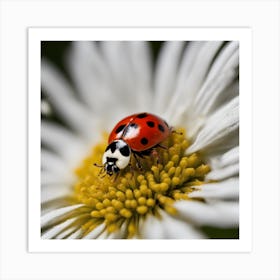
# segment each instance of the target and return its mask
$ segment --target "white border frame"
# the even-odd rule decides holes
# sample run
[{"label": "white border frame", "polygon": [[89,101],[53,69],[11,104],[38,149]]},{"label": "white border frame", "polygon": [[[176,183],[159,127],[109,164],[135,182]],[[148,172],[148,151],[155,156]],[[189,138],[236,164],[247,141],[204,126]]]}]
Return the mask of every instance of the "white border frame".
[{"label": "white border frame", "polygon": [[[0,279],[10,280],[21,279],[35,280],[44,279],[88,280],[97,279],[114,280],[149,279],[159,280],[176,279],[204,280],[208,279],[223,280],[228,279],[273,280],[280,279],[279,265],[280,261],[280,205],[279,148],[280,138],[279,129],[280,99],[279,95],[280,59],[279,55],[280,43],[280,4],[278,0],[173,0],[127,1],[107,0],[97,1],[65,0],[61,1],[43,0],[38,1],[28,0],[1,0],[0,5],[0,120],[1,137],[0,214]],[[147,26],[248,27],[252,28],[253,66],[253,174],[253,221],[252,250],[248,253],[209,253],[153,254],[147,253],[135,254],[107,254],[83,253],[79,254],[29,253],[27,247],[27,141],[27,28],[32,26],[43,27],[71,26],[80,27],[116,26]]]},{"label": "white border frame", "polygon": [[[29,37],[28,49],[29,74],[28,78],[29,82],[28,90],[29,94],[28,102],[29,106],[29,147],[28,151],[29,157],[29,230],[28,247],[30,252],[249,252],[251,248],[251,233],[252,209],[251,205],[252,167],[252,95],[251,91],[252,77],[252,61],[251,30],[247,28],[197,28],[175,27],[148,28],[144,27],[127,28],[123,27],[113,28],[102,28],[30,28],[28,33]],[[108,40],[154,40],[158,41],[179,40],[187,41],[214,40],[240,41],[240,47],[240,228],[239,239],[195,240],[45,240],[41,239],[40,228],[40,184],[40,86],[41,58],[40,54],[41,41],[77,41],[79,40],[99,41]]]}]

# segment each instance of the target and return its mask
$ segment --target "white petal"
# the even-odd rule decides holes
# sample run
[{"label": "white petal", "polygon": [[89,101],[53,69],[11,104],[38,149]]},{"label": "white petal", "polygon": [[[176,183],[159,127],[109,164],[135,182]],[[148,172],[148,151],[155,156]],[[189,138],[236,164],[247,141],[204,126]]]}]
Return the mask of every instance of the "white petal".
[{"label": "white petal", "polygon": [[73,223],[78,219],[78,217],[74,217],[74,218],[69,219],[64,222],[57,225],[53,227],[42,235],[41,238],[44,239],[49,239],[53,238],[63,230],[65,229]]},{"label": "white petal", "polygon": [[67,201],[66,197],[60,197],[62,198],[55,199],[50,201],[44,202],[41,203],[41,216],[45,216],[44,215],[60,208],[63,208],[69,206],[69,201]]},{"label": "white petal", "polygon": [[167,214],[162,211],[161,215],[162,213],[163,221],[162,219],[163,226],[165,230],[166,238],[171,239],[201,239],[206,238],[202,233],[197,230],[192,226],[184,221],[177,219],[174,218]]},{"label": "white petal", "polygon": [[212,114],[213,112],[227,103],[238,95],[239,95],[239,81],[238,77],[235,77],[234,81],[233,81],[224,89],[218,94],[214,103],[213,101],[213,105],[211,109],[208,113],[208,114]]},{"label": "white petal", "polygon": [[228,102],[239,94],[238,70],[239,60],[239,49],[238,42],[230,42],[224,47],[218,56],[215,60],[205,81],[203,85],[196,96],[193,104],[192,105],[193,109],[191,113],[193,118],[195,119],[188,128],[188,135],[192,138],[197,132],[200,127],[203,123],[203,120],[206,120],[211,113],[218,109],[224,104]]},{"label": "white petal", "polygon": [[155,100],[158,102],[155,102],[155,112],[164,112],[172,95],[174,91],[179,67],[181,58],[182,51],[184,46],[184,42],[179,41],[177,42],[168,42],[164,44],[159,56],[158,62],[156,66],[155,75]]},{"label": "white petal", "polygon": [[237,227],[239,224],[239,202],[229,202],[231,201],[223,202],[210,202],[205,203],[192,201],[179,201],[174,203],[174,207],[178,210],[178,216],[184,220],[194,223],[195,225],[202,226],[206,225],[218,227],[222,228],[233,227]]},{"label": "white petal", "polygon": [[152,74],[152,70],[151,59],[149,49],[147,42],[141,41],[133,41],[128,43],[128,49],[133,78],[133,93],[138,106],[138,111],[150,111],[152,106],[153,106],[151,98],[152,98],[152,94],[151,81],[153,77]]},{"label": "white petal", "polygon": [[[56,184],[62,185],[63,189],[65,185],[69,187],[67,188],[70,189],[70,185],[72,185],[76,179],[76,176],[73,171],[73,167],[69,166],[69,162],[66,160],[64,160],[60,157],[54,153],[42,148],[41,151],[41,183],[42,187],[50,186],[48,185],[51,184]],[[75,166],[79,163],[77,162],[76,161]],[[61,196],[62,193],[59,191]],[[55,187],[60,187],[56,185]]]},{"label": "white petal", "polygon": [[230,61],[231,57],[235,55],[238,52],[239,48],[239,42],[237,41],[231,41],[223,48],[218,56],[215,60],[209,72],[207,79],[211,80],[213,77],[220,73],[220,72],[224,67]]},{"label": "white petal", "polygon": [[236,176],[238,176],[239,172],[239,163],[231,165],[230,165],[220,169],[215,169],[211,171],[211,172],[207,174],[206,179],[207,180],[224,180],[224,179]]},{"label": "white petal", "polygon": [[117,232],[114,232],[110,234],[107,236],[107,239],[119,239],[122,237],[119,237]]},{"label": "white petal", "polygon": [[209,69],[212,61],[217,52],[221,46],[223,42],[219,41],[220,42],[191,42],[186,49],[185,52],[178,76],[178,80],[176,88],[170,104],[167,109],[171,114],[171,121],[176,124],[178,122],[180,123],[183,116],[179,116],[190,112],[190,115],[192,115],[193,104],[195,96],[202,85]]},{"label": "white petal", "polygon": [[143,87],[147,89],[150,89],[151,85],[151,81],[153,77],[152,68],[152,63],[150,51],[150,48],[147,42],[143,41],[132,41],[127,43],[129,44],[130,57],[135,77],[138,79],[139,85],[141,81]]},{"label": "white petal", "polygon": [[[177,89],[187,92],[190,96],[194,97],[197,92],[201,86],[206,76],[208,71],[209,71],[210,65],[214,57],[221,46],[223,42],[221,41],[213,41],[208,42],[195,42],[191,43],[191,46],[186,49],[186,53],[183,59],[182,65],[180,69],[178,82]],[[193,62],[189,65],[191,60]],[[191,54],[192,58],[189,58]]]},{"label": "white petal", "polygon": [[150,216],[147,217],[142,226],[140,229],[140,234],[143,239],[162,239],[166,238],[166,235],[165,230],[162,224],[162,221],[155,217],[150,215]]},{"label": "white petal", "polygon": [[106,226],[104,223],[102,223],[92,230],[92,231],[82,238],[83,239],[95,239],[99,237],[99,236],[104,230]]},{"label": "white petal", "polygon": [[[119,90],[115,83],[113,75],[97,43],[82,41],[80,42],[74,42],[68,53],[67,62],[72,80],[73,80],[76,86],[79,96],[90,110],[94,114],[92,118],[99,120],[97,129],[92,126],[90,130],[93,132],[102,130],[111,129],[115,122],[119,117],[128,115],[130,107],[125,102],[127,98],[122,97],[123,91],[119,96]],[[133,112],[135,112],[135,108],[132,108]],[[111,123],[113,118],[114,123]],[[130,96],[131,94],[133,91],[130,91]]]},{"label": "white petal", "polygon": [[[224,68],[219,71],[216,75],[211,77],[211,79],[208,78],[205,82],[203,86],[196,97],[194,105],[195,111],[194,109],[194,114],[197,115],[201,114],[202,115],[207,116],[211,111],[217,107],[216,104],[219,104],[220,96],[225,93],[225,89],[230,85],[237,76],[238,73],[236,69],[237,69],[239,62],[239,54],[237,50],[227,62],[224,67]],[[239,94],[237,90],[236,95]]]},{"label": "white petal", "polygon": [[193,191],[193,192],[189,194],[189,197],[194,198],[217,199],[238,199],[239,195],[239,178],[232,178],[218,183],[214,183],[202,185],[196,188],[200,190]]},{"label": "white petal", "polygon": [[100,43],[102,53],[107,64],[110,72],[112,76],[112,81],[110,85],[116,94],[118,99],[123,107],[131,107],[131,110],[135,112],[137,109],[137,96],[134,95],[135,81],[130,61],[129,53],[129,45],[124,42],[116,41],[106,42]]},{"label": "white petal", "polygon": [[[212,115],[213,116],[208,117],[203,128],[201,130],[196,137],[193,144],[187,149],[187,154],[195,152],[199,150],[204,150],[207,148],[212,149],[216,148],[221,149],[229,145],[225,140],[230,136],[229,142],[232,146],[231,140],[238,140],[239,116],[239,98],[238,96],[232,100],[232,101],[225,105]],[[233,134],[237,135],[235,139],[231,136]]]},{"label": "white petal", "polygon": [[68,172],[69,172],[69,169],[66,168],[66,161],[62,161],[64,160],[56,154],[50,151],[43,148],[41,150],[41,167],[42,169],[53,173]]},{"label": "white petal", "polygon": [[79,163],[85,156],[88,152],[91,146],[96,140],[91,143],[87,142],[83,141],[83,140],[61,126],[48,122],[42,120],[41,127],[41,137],[42,143],[48,147],[55,152],[58,156],[62,158],[63,161],[67,162],[67,164],[71,169],[76,168]]},{"label": "white petal", "polygon": [[75,205],[69,206],[57,209],[54,210],[46,214],[41,217],[41,227],[47,226],[49,224],[53,222],[58,218],[76,209],[80,208],[84,206],[84,204],[77,204]]},{"label": "white petal", "polygon": [[92,115],[85,106],[80,103],[74,96],[72,89],[56,68],[46,61],[42,61],[41,81],[44,92],[48,98],[53,107],[57,111],[67,124],[77,131],[85,136],[88,136],[89,127],[89,123],[94,123],[94,119]]},{"label": "white petal", "polygon": [[185,222],[181,220],[177,220],[165,213],[166,212],[160,211],[162,217],[160,219],[156,217],[152,216],[148,216],[142,225],[142,229],[140,234],[142,238],[147,239],[197,239],[204,238],[204,235]]},{"label": "white petal", "polygon": [[77,226],[72,226],[74,227],[71,227],[63,231],[54,238],[56,239],[63,239],[67,236],[71,234],[77,230]]},{"label": "white petal", "polygon": [[113,92],[110,91],[109,86],[112,82],[108,67],[105,65],[105,61],[101,55],[96,43],[95,42],[79,41],[72,44],[67,57],[67,63],[70,74],[78,90],[78,93],[81,99],[96,113],[100,113],[100,100],[102,102],[106,100],[110,102],[111,98],[115,100]]},{"label": "white petal", "polygon": [[[100,119],[99,127],[103,129],[112,129],[116,121],[128,115],[140,110],[148,111],[152,103],[149,98],[151,90],[147,77],[151,79],[149,67],[149,56],[145,43],[137,42],[103,42],[98,44],[91,42],[79,42],[73,44],[68,57],[68,62],[71,75],[83,100]],[[99,131],[92,128],[91,131]],[[147,72],[140,75],[142,71]]]},{"label": "white petal", "polygon": [[57,199],[64,197],[66,197],[70,195],[72,191],[71,186],[72,185],[54,184],[48,185],[50,184],[46,185],[43,185],[41,189],[41,203],[45,203],[52,200]]},{"label": "white petal", "polygon": [[225,153],[221,155],[219,154],[216,156],[209,159],[212,170],[219,169],[220,169],[227,166],[237,164],[239,161],[239,146],[235,147],[234,147]]},{"label": "white petal", "polygon": [[41,101],[41,114],[46,117],[48,117],[52,115],[52,109],[48,101],[43,99]]},{"label": "white petal", "polygon": [[[100,240],[104,239],[102,240],[109,239],[111,238],[108,238],[109,234],[107,231],[103,231],[98,237],[99,241]],[[92,238],[87,238],[90,239]]]},{"label": "white petal", "polygon": [[57,153],[63,153],[64,150],[61,148],[63,147],[68,144],[68,145],[72,146],[77,144],[78,143],[81,147],[83,143],[83,141],[82,140],[63,126],[47,121],[42,121],[41,128],[41,137],[43,144],[47,145],[49,147]]},{"label": "white petal", "polygon": [[116,97],[116,102],[111,106],[115,112],[116,103],[124,112],[124,110],[131,114],[137,111],[149,111],[152,105],[151,94],[151,69],[149,53],[146,43],[134,41],[136,42],[105,42],[101,44],[101,49],[104,55],[104,58],[112,75],[113,80],[111,84],[110,84],[112,91]]},{"label": "white petal", "polygon": [[70,185],[75,182],[74,177],[75,179],[74,174],[56,174],[51,172],[45,171],[41,171],[41,184],[44,188],[47,185],[55,184],[59,184]]},{"label": "white petal", "polygon": [[79,229],[77,230],[71,234],[71,235],[66,238],[67,239],[78,239],[82,237],[83,231],[82,229]]}]

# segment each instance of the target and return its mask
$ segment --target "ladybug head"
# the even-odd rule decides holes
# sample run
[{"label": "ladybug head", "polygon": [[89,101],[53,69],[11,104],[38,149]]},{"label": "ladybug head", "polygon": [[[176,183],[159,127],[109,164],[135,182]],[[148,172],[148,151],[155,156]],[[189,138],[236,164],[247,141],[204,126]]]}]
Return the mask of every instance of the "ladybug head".
[{"label": "ladybug head", "polygon": [[108,145],[103,155],[102,161],[104,168],[108,175],[113,175],[114,173],[118,173],[120,170],[125,168],[129,164],[131,153],[131,151],[128,145],[125,141],[121,140],[115,140]]}]

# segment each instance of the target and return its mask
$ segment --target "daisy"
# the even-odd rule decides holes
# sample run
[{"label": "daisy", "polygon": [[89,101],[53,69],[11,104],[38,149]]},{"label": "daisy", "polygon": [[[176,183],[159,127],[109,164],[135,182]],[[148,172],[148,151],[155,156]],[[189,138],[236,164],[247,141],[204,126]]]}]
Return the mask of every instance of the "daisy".
[{"label": "daisy", "polygon": [[[50,61],[43,59],[41,77],[44,100],[43,108],[48,108],[47,117],[43,117],[41,125],[41,138],[42,142],[41,159],[41,232],[44,239],[65,239],[124,238],[165,239],[238,238],[239,212],[239,85],[238,77],[239,63],[239,42],[167,42],[162,44],[158,57],[153,59],[151,53],[151,44],[146,42],[72,42],[66,57],[66,74],[62,74]],[[149,112],[157,115],[166,120],[178,133],[172,133],[164,143],[165,149],[158,148],[159,159],[158,163],[150,156],[141,160],[142,170],[136,167],[132,159],[133,171],[130,167],[122,170],[116,179],[109,176],[100,176],[100,169],[93,164],[102,164],[102,156],[107,145],[108,135],[117,122],[128,115],[142,112]]]}]

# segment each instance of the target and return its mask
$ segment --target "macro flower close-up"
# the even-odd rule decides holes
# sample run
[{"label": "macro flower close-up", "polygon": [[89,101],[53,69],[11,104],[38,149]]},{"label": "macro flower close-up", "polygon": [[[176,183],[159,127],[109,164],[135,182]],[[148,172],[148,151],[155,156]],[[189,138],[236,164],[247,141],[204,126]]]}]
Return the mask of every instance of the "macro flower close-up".
[{"label": "macro flower close-up", "polygon": [[[41,81],[42,94],[41,99],[41,238],[46,239],[224,239],[239,239],[239,43],[235,41],[178,41],[156,42],[134,41],[110,41],[102,42],[76,41],[65,44],[61,42],[42,42]],[[120,134],[122,141],[129,148],[119,154],[120,141],[110,145]],[[128,135],[135,131],[140,134],[129,141]],[[118,123],[129,116],[134,116],[129,123]],[[62,52],[57,51],[61,45],[65,46]],[[52,52],[60,55],[56,61]],[[109,162],[117,152],[119,157]]]}]

